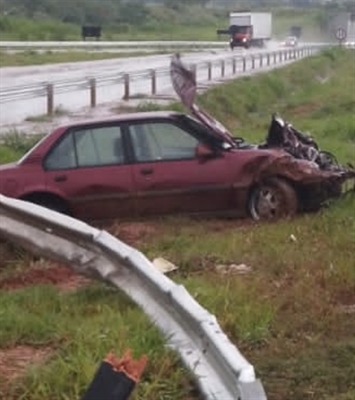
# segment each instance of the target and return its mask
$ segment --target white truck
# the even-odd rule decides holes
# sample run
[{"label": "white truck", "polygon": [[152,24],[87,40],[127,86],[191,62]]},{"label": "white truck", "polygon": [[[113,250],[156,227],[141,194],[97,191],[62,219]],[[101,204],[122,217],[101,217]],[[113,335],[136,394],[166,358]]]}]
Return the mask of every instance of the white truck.
[{"label": "white truck", "polygon": [[230,45],[231,49],[238,46],[246,48],[253,46],[264,47],[267,41],[271,39],[272,33],[272,14],[263,12],[231,12],[229,16],[230,18],[229,23]]}]

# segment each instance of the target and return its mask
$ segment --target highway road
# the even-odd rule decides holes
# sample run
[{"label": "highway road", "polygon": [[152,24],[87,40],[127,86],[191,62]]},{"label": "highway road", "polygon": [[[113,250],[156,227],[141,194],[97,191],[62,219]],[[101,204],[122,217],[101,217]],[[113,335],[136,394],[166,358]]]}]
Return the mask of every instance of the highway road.
[{"label": "highway road", "polygon": [[[118,77],[124,73],[128,73],[136,76],[151,69],[159,70],[165,69],[166,73],[157,79],[157,92],[162,95],[174,95],[168,72],[172,53],[163,55],[151,55],[136,57],[118,58],[96,61],[76,62],[36,66],[10,67],[0,68],[0,93],[5,97],[6,90],[14,87],[18,87],[26,89],[29,85],[41,87],[45,82],[50,83],[73,81],[86,81],[90,77],[95,77],[100,79],[117,74]],[[46,97],[42,94],[28,100],[20,97],[12,102],[0,102],[0,130],[15,128],[27,118],[46,114]],[[232,52],[226,43],[226,49],[221,49],[181,53],[183,60],[188,65],[204,62],[217,63],[234,55],[239,56],[269,52],[280,48],[279,44],[272,42],[264,49],[236,49]],[[86,85],[61,93],[55,91],[55,108],[70,112],[77,111],[89,106],[89,93]],[[120,84],[105,85],[97,88],[97,103],[112,106],[122,101],[124,87],[123,89],[122,79]],[[146,78],[136,79],[129,85],[132,97],[143,97],[151,91],[151,82]],[[220,76],[220,70],[212,76]]]},{"label": "highway road", "polygon": [[[48,82],[68,80],[78,78],[100,76],[107,74],[126,72],[131,72],[168,67],[171,59],[171,53],[164,55],[149,55],[137,57],[117,58],[95,61],[74,62],[66,63],[34,66],[12,67],[6,67],[0,68],[0,88],[16,86],[21,84],[26,85],[34,83]],[[273,44],[264,49],[251,49],[247,50],[239,49],[235,49],[232,53],[227,44],[225,50],[221,49],[182,53],[182,56],[186,63],[192,64],[197,62],[206,61],[213,61],[222,59],[233,54],[247,54],[264,51],[273,50],[278,48],[278,44]]]}]

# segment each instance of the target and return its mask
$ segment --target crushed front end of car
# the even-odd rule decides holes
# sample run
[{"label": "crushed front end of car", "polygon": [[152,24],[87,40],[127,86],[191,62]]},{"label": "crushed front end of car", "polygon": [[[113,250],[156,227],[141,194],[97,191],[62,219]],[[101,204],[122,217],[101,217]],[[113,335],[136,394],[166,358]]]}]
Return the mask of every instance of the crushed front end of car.
[{"label": "crushed front end of car", "polygon": [[[260,144],[250,144],[242,138],[233,136],[223,125],[206,112],[197,106],[195,102],[197,86],[195,73],[184,65],[179,54],[171,59],[170,72],[173,86],[181,101],[186,108],[216,136],[221,139],[233,149],[254,152],[253,156],[248,163],[244,165],[242,182],[238,185],[250,186],[253,190],[258,186],[262,188],[272,180],[273,190],[287,192],[282,182],[275,183],[275,179],[286,182],[297,194],[299,211],[316,211],[332,199],[338,198],[347,193],[355,193],[355,169],[352,165],[342,166],[330,151],[321,150],[312,137],[296,129],[288,122],[283,120],[277,113],[273,114],[265,142]],[[292,190],[288,190],[290,199]]]},{"label": "crushed front end of car", "polygon": [[300,201],[300,209],[303,211],[316,211],[333,199],[338,198],[348,193],[355,193],[355,169],[350,166],[348,167],[339,166],[338,168],[326,169],[321,169],[317,163],[303,159],[298,159],[286,153],[284,157],[280,157],[270,160],[263,165],[259,166],[257,174],[255,176],[256,181],[266,180],[270,176],[281,176],[288,181],[292,182],[298,194]]}]

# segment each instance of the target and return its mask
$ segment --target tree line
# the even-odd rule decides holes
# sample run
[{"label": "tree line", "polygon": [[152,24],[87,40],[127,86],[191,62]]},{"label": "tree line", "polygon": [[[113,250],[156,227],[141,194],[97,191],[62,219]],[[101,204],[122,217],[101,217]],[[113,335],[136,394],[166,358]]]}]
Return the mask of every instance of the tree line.
[{"label": "tree line", "polygon": [[[89,24],[93,23],[104,24],[118,24],[122,23],[131,24],[139,24],[149,19],[151,15],[151,6],[155,1],[137,0],[130,1],[120,0],[18,0],[0,0],[0,8],[2,16],[11,16],[24,17],[34,19],[47,18],[45,17],[56,19],[66,23],[83,24]],[[205,5],[209,0],[158,0],[161,5],[175,9],[178,9],[187,5]]]}]

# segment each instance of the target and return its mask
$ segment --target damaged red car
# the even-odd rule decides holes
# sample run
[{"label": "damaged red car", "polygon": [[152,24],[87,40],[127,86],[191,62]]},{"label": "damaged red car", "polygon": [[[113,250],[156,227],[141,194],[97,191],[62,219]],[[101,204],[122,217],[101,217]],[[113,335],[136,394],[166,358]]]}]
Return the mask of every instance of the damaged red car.
[{"label": "damaged red car", "polygon": [[[193,115],[174,112],[148,112],[119,115],[112,119],[82,122],[60,127],[43,138],[39,143],[17,162],[0,166],[0,193],[10,197],[26,200],[84,220],[97,220],[142,217],[153,215],[184,213],[221,213],[238,216],[250,216],[255,219],[274,219],[304,211],[316,210],[330,198],[340,195],[342,184],[355,175],[353,170],[334,165],[328,154],[319,151],[311,143],[295,146],[296,150],[314,159],[299,157],[280,144],[292,127],[277,116],[273,117],[266,143],[259,145],[253,145],[233,136],[218,122],[202,110],[193,102],[196,88],[193,75],[184,69],[178,59],[174,59],[171,68],[172,79],[176,90]],[[322,168],[321,163],[331,166]]]}]

